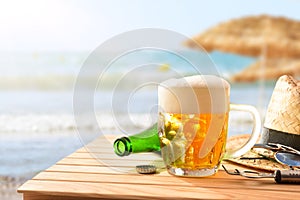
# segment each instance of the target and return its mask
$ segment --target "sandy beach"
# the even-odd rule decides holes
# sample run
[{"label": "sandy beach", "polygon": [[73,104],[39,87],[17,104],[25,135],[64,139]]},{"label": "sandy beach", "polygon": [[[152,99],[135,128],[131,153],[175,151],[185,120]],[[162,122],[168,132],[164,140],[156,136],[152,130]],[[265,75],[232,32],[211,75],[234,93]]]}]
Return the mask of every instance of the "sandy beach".
[{"label": "sandy beach", "polygon": [[27,180],[26,178],[20,178],[4,177],[0,177],[0,199],[3,200],[20,200],[22,199],[22,195],[16,192],[17,188]]}]

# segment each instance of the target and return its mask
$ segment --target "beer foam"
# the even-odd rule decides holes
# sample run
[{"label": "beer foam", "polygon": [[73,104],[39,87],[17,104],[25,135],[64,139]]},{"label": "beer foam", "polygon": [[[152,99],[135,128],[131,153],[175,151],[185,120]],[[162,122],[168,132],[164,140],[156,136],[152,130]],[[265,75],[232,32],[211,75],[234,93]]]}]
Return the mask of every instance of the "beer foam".
[{"label": "beer foam", "polygon": [[177,79],[170,79],[163,82],[159,85],[158,90],[158,99],[160,108],[165,112],[176,113],[186,113],[190,114],[205,113],[223,113],[228,111],[230,86],[227,81],[219,77],[211,75],[197,75],[193,76],[185,77]]}]

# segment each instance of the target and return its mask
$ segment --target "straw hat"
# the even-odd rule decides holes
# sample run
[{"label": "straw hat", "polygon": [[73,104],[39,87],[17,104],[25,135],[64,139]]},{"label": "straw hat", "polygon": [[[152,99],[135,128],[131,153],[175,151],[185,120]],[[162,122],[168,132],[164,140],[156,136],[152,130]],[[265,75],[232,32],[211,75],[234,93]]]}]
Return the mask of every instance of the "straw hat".
[{"label": "straw hat", "polygon": [[[300,81],[295,80],[292,76],[284,75],[278,79],[269,104],[264,125],[264,131],[261,137],[261,141],[256,141],[259,143],[278,143],[292,147],[296,149],[300,150]],[[237,158],[229,159],[232,162],[257,169],[272,171],[279,169],[289,169],[289,166],[281,164],[275,161],[273,151],[262,149],[253,149],[241,157]],[[251,135],[238,135],[230,138],[227,142],[227,149],[231,150],[246,143],[250,136]],[[265,159],[246,159],[249,158],[254,158],[261,157],[262,154]]]},{"label": "straw hat", "polygon": [[300,81],[295,80],[292,76],[283,75],[279,78],[277,82],[271,98],[270,104],[269,104],[264,125],[267,128],[288,133],[298,135],[300,135]]},{"label": "straw hat", "polygon": [[271,142],[284,144],[300,150],[300,81],[295,80],[292,76],[284,75],[279,78],[277,82],[270,101],[267,112],[264,125],[264,131],[262,135],[262,142],[265,143]]}]

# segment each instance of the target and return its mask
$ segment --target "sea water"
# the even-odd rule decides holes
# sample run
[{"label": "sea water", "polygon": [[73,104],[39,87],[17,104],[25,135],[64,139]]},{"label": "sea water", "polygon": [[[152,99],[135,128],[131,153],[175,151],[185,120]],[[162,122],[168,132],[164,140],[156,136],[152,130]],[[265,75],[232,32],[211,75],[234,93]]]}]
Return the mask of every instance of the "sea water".
[{"label": "sea water", "polygon": [[[74,90],[77,78],[88,57],[88,52],[38,52],[34,53],[14,52],[5,52],[0,59],[0,97],[1,101],[0,110],[0,176],[29,177],[42,170],[52,165],[59,160],[87,143],[100,134],[130,134],[144,129],[156,120],[157,110],[157,90],[152,86],[139,87],[146,80],[162,80],[166,77],[172,77],[172,73],[167,72],[174,69],[183,74],[192,74],[183,61],[155,52],[148,52],[127,58],[121,59],[107,70],[103,80],[103,87],[94,88],[93,115],[97,116],[97,123],[87,120],[76,124],[76,111],[74,114],[74,104],[79,104],[74,98]],[[250,104],[256,106],[263,116],[273,89],[274,81],[265,84],[258,83],[246,84],[232,83],[230,101],[234,103]],[[256,60],[254,58],[230,55],[215,52],[210,55],[221,77],[228,78]],[[229,135],[241,133],[249,133],[251,129],[251,118],[246,115],[232,113],[229,125]],[[149,67],[131,70],[128,77],[121,74],[130,66],[144,62],[148,63],[154,59],[164,65],[155,64]],[[86,140],[82,140],[83,134],[89,135]],[[195,52],[191,51],[186,53],[197,56]],[[92,79],[96,77],[89,77],[87,83]],[[208,69],[204,69],[202,73],[206,73]],[[116,85],[116,79],[121,83]],[[100,71],[106,69],[100,67]],[[136,59],[140,62],[135,63]]]}]

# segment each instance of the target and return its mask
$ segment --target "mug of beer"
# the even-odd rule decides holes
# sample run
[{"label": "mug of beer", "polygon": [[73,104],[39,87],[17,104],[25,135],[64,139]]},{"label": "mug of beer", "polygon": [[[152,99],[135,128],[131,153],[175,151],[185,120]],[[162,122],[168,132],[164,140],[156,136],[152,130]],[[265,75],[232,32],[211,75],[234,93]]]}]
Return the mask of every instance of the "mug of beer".
[{"label": "mug of beer", "polygon": [[[261,122],[259,114],[255,108],[249,105],[238,105],[230,104],[230,85],[226,80],[212,75],[198,75],[177,79],[172,79],[162,82],[158,87],[158,100],[159,108],[158,131],[160,141],[162,156],[168,171],[171,174],[181,176],[194,176],[199,177],[212,175],[216,173],[223,158],[231,158],[240,156],[250,150],[257,140],[259,136],[261,127]],[[228,128],[228,117],[230,110],[234,110],[250,112],[254,122],[251,136],[247,143],[240,148],[231,152],[225,151]]]}]

